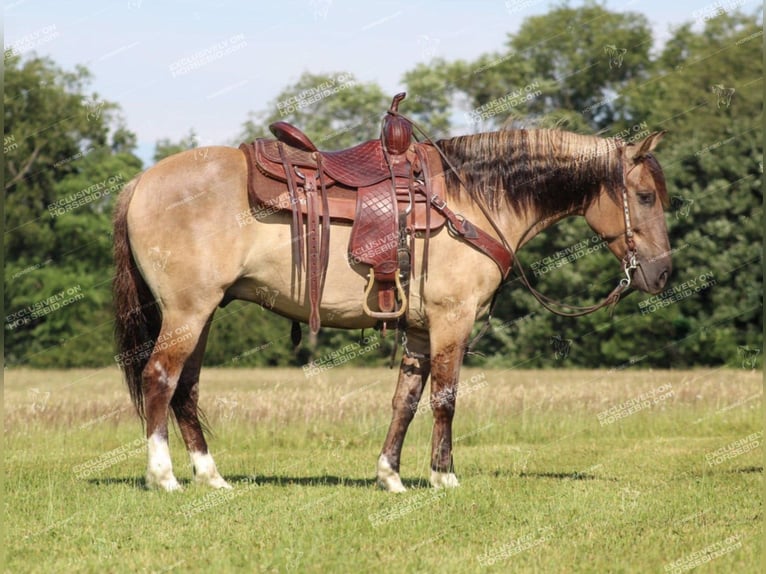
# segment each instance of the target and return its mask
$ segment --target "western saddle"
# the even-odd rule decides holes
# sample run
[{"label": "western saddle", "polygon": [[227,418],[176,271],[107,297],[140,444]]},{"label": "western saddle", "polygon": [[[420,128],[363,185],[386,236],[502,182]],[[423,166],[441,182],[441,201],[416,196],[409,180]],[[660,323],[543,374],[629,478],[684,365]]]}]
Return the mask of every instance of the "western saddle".
[{"label": "western saddle", "polygon": [[[347,258],[350,266],[367,265],[369,272],[363,307],[364,312],[386,324],[402,318],[407,311],[410,273],[413,267],[413,244],[416,236],[424,239],[423,273],[427,272],[428,242],[431,234],[447,223],[451,233],[463,239],[494,260],[505,279],[512,261],[509,251],[497,240],[450,210],[445,201],[444,169],[441,154],[434,144],[413,142],[412,123],[397,111],[405,92],[395,96],[382,124],[381,137],[340,151],[320,151],[301,130],[283,121],[274,122],[269,128],[277,139],[261,139],[239,145],[247,158],[249,206],[254,219],[260,219],[277,212],[291,212],[292,256],[298,278],[305,271],[307,276],[310,311],[309,326],[314,334],[320,329],[319,311],[329,258],[330,230],[333,221],[353,224]],[[377,282],[378,310],[371,309],[367,300]]]}]

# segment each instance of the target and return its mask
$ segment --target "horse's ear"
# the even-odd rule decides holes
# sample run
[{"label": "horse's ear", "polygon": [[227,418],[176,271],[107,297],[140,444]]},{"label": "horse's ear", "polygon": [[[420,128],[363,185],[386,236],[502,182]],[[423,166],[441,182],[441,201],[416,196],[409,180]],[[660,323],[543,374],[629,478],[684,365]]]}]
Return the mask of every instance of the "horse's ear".
[{"label": "horse's ear", "polygon": [[654,132],[642,140],[636,143],[631,143],[626,146],[625,153],[627,158],[634,161],[638,161],[654,150],[665,134],[665,130],[657,132]]}]

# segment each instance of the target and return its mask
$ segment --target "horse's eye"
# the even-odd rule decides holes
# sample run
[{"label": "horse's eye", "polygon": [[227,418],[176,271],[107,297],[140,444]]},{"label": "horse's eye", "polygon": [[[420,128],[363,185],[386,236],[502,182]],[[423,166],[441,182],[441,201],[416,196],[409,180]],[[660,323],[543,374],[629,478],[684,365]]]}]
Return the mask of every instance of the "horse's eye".
[{"label": "horse's eye", "polygon": [[655,194],[651,192],[638,192],[637,195],[640,205],[645,206],[650,206],[654,205],[655,201]]}]

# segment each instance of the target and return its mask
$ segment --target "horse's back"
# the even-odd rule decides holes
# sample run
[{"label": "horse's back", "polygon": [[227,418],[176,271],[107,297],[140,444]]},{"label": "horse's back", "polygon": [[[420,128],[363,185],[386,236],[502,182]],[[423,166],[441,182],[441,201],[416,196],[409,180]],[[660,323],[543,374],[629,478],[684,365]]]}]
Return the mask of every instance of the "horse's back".
[{"label": "horse's back", "polygon": [[209,208],[213,204],[221,203],[234,207],[247,208],[247,198],[243,193],[246,189],[247,168],[244,156],[238,149],[220,146],[191,149],[166,157],[143,173],[134,195],[134,200],[140,197],[143,205],[148,209],[155,209],[175,215],[176,210],[191,212],[196,209]]}]

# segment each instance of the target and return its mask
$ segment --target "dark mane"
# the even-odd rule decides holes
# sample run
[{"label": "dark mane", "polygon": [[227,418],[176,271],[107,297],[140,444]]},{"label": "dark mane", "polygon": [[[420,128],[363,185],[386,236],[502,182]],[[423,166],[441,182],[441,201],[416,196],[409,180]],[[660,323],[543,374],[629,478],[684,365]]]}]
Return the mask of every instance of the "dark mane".
[{"label": "dark mane", "polygon": [[[620,149],[615,140],[576,134],[562,131],[542,130],[507,130],[455,137],[437,142],[456,169],[467,186],[466,192],[471,198],[483,201],[490,207],[496,209],[504,203],[516,210],[523,210],[534,205],[546,216],[572,210],[590,202],[599,193],[599,183],[604,183],[612,196],[621,188],[623,181]],[[461,185],[457,176],[447,167],[446,182],[450,193],[461,193]]]}]

